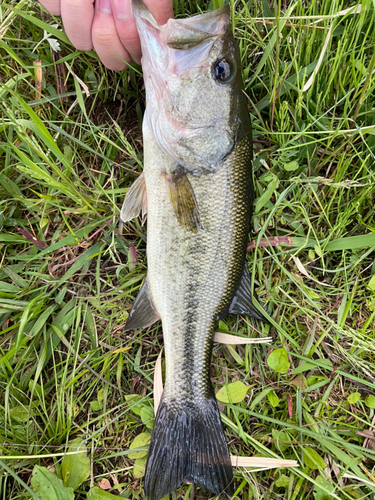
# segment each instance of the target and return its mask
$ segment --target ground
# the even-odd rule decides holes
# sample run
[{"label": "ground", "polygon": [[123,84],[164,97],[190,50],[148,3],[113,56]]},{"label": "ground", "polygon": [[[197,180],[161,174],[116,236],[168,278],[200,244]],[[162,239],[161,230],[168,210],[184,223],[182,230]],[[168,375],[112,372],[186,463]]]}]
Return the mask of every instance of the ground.
[{"label": "ground", "polygon": [[[118,216],[126,191],[142,169],[142,119],[144,108],[144,89],[139,65],[118,74],[105,69],[94,54],[75,51],[61,30],[60,20],[42,12],[35,1],[4,2],[0,8],[0,406],[0,494],[3,499],[50,498],[101,499],[104,491],[120,497],[143,499],[142,476],[149,432],[153,423],[153,377],[155,362],[163,344],[160,324],[143,331],[124,333],[123,326],[147,270],[145,250],[146,228],[138,219],[121,227]],[[259,299],[267,306],[273,325],[254,324],[247,318],[227,318],[218,329],[247,337],[272,337],[271,343],[257,346],[215,346],[211,376],[216,390],[239,380],[247,387],[237,403],[219,403],[231,454],[297,460],[299,467],[250,472],[239,468],[236,472],[236,497],[242,499],[375,499],[375,395],[375,221],[374,166],[375,142],[375,5],[373,0],[255,1],[231,4],[236,37],[240,44],[248,108],[253,120],[254,146],[255,213],[249,238],[248,263]],[[175,13],[182,17],[219,6],[220,0],[175,2]],[[209,498],[206,494],[186,485],[171,498]],[[145,448],[133,453],[129,446]]]}]

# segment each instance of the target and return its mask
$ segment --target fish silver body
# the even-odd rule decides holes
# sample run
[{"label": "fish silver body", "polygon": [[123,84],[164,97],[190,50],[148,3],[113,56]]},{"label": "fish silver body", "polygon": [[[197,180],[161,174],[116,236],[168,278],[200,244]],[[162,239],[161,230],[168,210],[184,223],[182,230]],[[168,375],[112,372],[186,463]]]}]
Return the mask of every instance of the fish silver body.
[{"label": "fish silver body", "polygon": [[126,329],[145,327],[161,318],[165,349],[166,371],[164,391],[156,419],[146,467],[145,490],[149,500],[159,500],[188,480],[216,494],[233,495],[233,476],[230,459],[210,378],[210,368],[213,337],[217,320],[229,314],[246,314],[265,319],[252,304],[249,273],[246,265],[245,250],[253,204],[251,127],[246,102],[243,95],[239,53],[232,35],[228,6],[209,13],[182,20],[172,20],[160,27],[140,0],[133,2],[143,55],[142,63],[146,89],[147,106],[143,126],[144,154],[144,172],[136,187],[130,189],[122,211],[123,221],[134,217],[147,202],[147,277],[130,313]]}]

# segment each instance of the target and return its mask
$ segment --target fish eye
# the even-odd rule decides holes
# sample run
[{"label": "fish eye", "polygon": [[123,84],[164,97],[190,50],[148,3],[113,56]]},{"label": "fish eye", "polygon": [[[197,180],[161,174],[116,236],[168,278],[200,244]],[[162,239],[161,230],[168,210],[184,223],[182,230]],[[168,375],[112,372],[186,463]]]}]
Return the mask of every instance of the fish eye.
[{"label": "fish eye", "polygon": [[227,58],[222,58],[215,61],[213,65],[213,78],[220,83],[227,83],[232,80],[235,74],[236,70],[235,65],[232,61]]}]

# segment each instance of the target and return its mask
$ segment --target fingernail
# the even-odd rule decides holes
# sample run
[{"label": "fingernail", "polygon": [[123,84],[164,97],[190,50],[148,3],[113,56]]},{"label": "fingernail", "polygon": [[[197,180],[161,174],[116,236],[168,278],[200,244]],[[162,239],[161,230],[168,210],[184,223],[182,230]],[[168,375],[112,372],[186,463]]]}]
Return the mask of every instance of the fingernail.
[{"label": "fingernail", "polygon": [[102,12],[110,14],[112,13],[111,2],[111,0],[98,0],[97,5],[99,10]]},{"label": "fingernail", "polygon": [[130,0],[112,0],[114,6],[115,14],[118,20],[126,20],[130,17],[132,16],[132,1]]}]

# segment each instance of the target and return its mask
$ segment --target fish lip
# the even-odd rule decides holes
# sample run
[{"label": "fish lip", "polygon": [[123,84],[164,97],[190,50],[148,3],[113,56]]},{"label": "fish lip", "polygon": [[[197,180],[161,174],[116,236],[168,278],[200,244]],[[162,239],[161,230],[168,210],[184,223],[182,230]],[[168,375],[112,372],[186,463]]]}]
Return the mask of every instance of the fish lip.
[{"label": "fish lip", "polygon": [[[182,19],[170,19],[163,25],[159,25],[150,11],[142,0],[132,0],[133,11],[144,55],[142,59],[142,65],[154,68],[154,75],[168,70],[174,73],[180,73],[184,68],[184,63],[180,66],[182,60],[179,55],[186,50],[195,46],[205,46],[204,40],[208,40],[207,51],[213,42],[208,42],[209,39],[218,39],[225,35],[230,27],[230,10],[229,5],[225,5],[213,11]],[[199,50],[199,56],[203,56],[202,63],[197,63],[197,68],[205,66],[203,57],[206,50]],[[158,77],[158,89],[165,87],[165,83],[162,78]]]},{"label": "fish lip", "polygon": [[201,20],[205,21],[209,21],[224,14],[230,15],[230,7],[226,4],[219,8],[212,11],[196,15],[188,18],[175,20],[176,19],[171,19],[167,21],[164,25],[159,25],[156,21],[154,17],[149,10],[142,0],[132,0],[133,10],[135,17],[149,21],[155,27],[161,28],[166,26],[169,23],[175,21],[189,25],[190,24],[198,24]]},{"label": "fish lip", "polygon": [[136,20],[137,22],[137,19],[142,19],[148,21],[156,28],[160,29],[161,27],[157,22],[154,17],[149,10],[142,0],[132,0],[133,13]]}]

